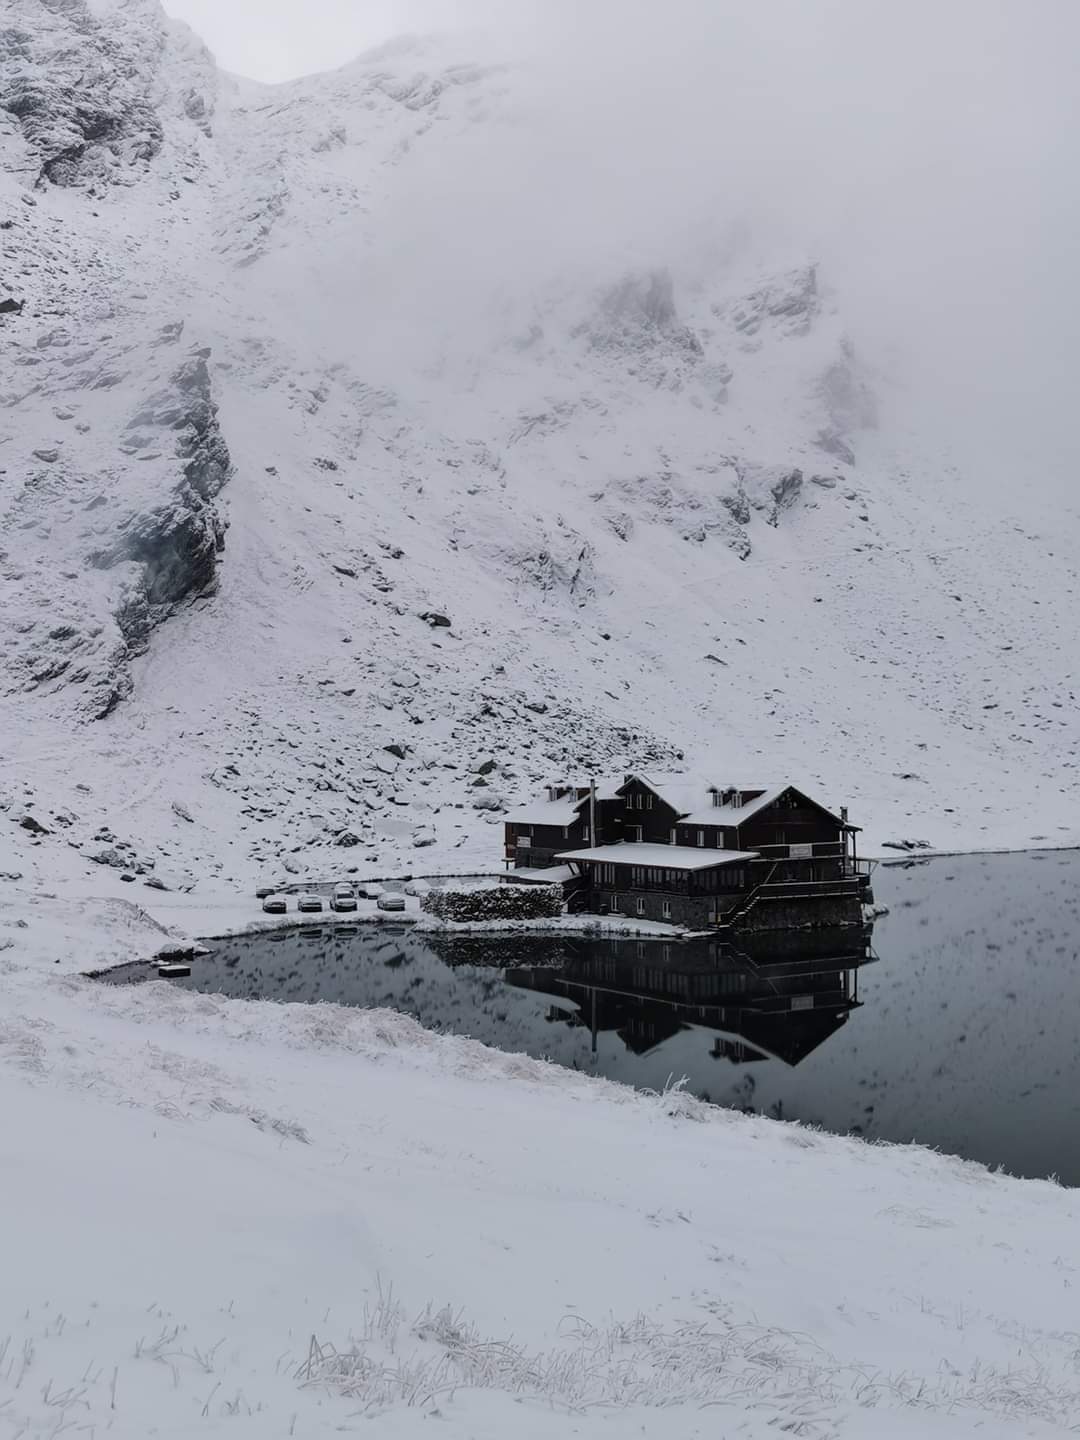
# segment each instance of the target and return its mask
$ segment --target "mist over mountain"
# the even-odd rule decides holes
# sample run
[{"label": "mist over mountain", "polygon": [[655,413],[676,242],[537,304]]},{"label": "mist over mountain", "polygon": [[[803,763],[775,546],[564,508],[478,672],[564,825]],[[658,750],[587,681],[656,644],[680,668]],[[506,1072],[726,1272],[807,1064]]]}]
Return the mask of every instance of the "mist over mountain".
[{"label": "mist over mountain", "polygon": [[154,865],[172,884],[291,868],[324,872],[340,846],[379,861],[421,848],[495,862],[504,805],[556,773],[686,767],[745,782],[792,778],[851,805],[876,840],[916,836],[942,847],[1076,838],[1076,458],[1069,349],[1076,326],[1076,115],[1068,71],[1080,23],[1066,4],[916,6],[635,4],[464,9],[450,32],[392,42],[331,72],[271,86],[223,74],[201,42],[151,0],[6,0],[0,25],[0,725],[5,735],[0,804],[105,863]]}]

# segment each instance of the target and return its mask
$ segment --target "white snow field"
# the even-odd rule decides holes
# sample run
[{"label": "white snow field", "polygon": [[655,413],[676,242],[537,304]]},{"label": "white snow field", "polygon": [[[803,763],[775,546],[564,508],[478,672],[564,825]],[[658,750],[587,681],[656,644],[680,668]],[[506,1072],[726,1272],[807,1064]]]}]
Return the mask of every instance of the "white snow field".
[{"label": "white snow field", "polygon": [[1077,1192],[1007,1177],[917,1148],[876,1146],[704,1106],[677,1092],[654,1097],[457,1038],[437,1036],[390,1012],[228,1001],[155,984],[117,990],[70,974],[76,928],[87,938],[82,961],[150,954],[162,937],[148,917],[121,899],[79,905],[53,926],[42,903],[23,945],[0,956],[0,1086],[3,1092],[3,1284],[0,1301],[0,1436],[314,1436],[344,1433],[470,1437],[539,1436],[1049,1436],[1074,1432],[1080,1413],[1076,1320]]},{"label": "white snow field", "polygon": [[[865,853],[904,839],[947,850],[1077,844],[1077,501],[1041,435],[974,465],[940,395],[931,425],[890,339],[846,318],[856,279],[795,226],[780,235],[720,206],[720,171],[671,239],[679,156],[634,127],[609,165],[580,140],[589,87],[572,64],[556,103],[528,64],[455,38],[396,42],[330,74],[272,87],[232,78],[152,0],[0,0],[0,1438],[217,1436],[681,1437],[1043,1437],[1080,1426],[1076,1194],[910,1148],[884,1148],[710,1109],[675,1093],[655,1098],[429,1032],[391,1013],[231,1002],[154,984],[127,991],[93,984],[77,972],[152,954],[169,936],[249,923],[255,882],[496,869],[504,814],[550,778],[684,768],[741,783],[795,782],[865,825]],[[1057,394],[1072,329],[1056,308],[1045,374],[1001,365],[1017,393]],[[618,214],[629,183],[638,213],[613,245],[596,214]],[[975,266],[960,329],[994,293]],[[732,153],[732,133],[709,130],[692,148]],[[1009,212],[1039,229],[1021,187]]]}]

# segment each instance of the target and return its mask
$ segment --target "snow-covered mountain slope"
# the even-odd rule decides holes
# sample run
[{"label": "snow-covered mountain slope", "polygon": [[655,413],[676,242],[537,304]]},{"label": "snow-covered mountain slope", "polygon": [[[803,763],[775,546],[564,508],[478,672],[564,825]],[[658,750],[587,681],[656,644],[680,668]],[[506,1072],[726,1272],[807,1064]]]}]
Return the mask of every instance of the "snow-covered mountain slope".
[{"label": "snow-covered mountain slope", "polygon": [[523,66],[471,60],[452,40],[399,42],[330,74],[274,87],[233,80],[152,0],[6,0],[0,37],[0,414],[0,801],[27,844],[70,844],[171,877],[329,869],[338,844],[373,864],[433,844],[440,860],[496,861],[501,808],[556,772],[686,766],[743,781],[788,778],[851,808],[875,841],[911,835],[941,847],[1076,841],[1076,514],[1039,497],[1037,475],[1004,493],[955,465],[939,432],[920,434],[875,356],[853,346],[844,320],[844,276],[729,223],[662,258],[581,242],[544,169],[531,209],[506,222],[503,186],[539,117]]}]

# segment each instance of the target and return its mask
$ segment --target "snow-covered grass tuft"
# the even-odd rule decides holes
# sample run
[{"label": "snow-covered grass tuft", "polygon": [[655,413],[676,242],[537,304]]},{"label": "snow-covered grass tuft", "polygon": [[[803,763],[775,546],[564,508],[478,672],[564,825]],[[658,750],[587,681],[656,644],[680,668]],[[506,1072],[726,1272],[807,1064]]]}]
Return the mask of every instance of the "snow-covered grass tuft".
[{"label": "snow-covered grass tuft", "polygon": [[1060,1382],[1047,1366],[1035,1361],[1004,1371],[977,1361],[962,1370],[945,1366],[937,1377],[887,1374],[836,1360],[806,1335],[754,1324],[688,1324],[666,1327],[644,1315],[597,1326],[575,1316],[564,1322],[562,1344],[536,1351],[507,1338],[487,1338],[458,1311],[429,1304],[402,1336],[401,1310],[389,1295],[381,1295],[362,1334],[343,1350],[312,1335],[308,1356],[296,1373],[301,1385],[330,1388],[371,1414],[401,1404],[433,1409],[460,1390],[485,1390],[580,1411],[592,1408],[741,1406],[776,1411],[775,1423],[788,1434],[817,1435],[839,1406],[948,1412],[960,1409],[1004,1418],[1069,1424],[1080,1411],[1080,1388]]}]

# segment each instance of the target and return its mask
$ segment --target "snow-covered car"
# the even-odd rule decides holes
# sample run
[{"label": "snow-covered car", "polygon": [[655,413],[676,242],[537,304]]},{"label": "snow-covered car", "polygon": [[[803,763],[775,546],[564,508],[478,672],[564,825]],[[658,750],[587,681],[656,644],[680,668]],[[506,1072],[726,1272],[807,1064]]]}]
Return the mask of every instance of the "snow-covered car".
[{"label": "snow-covered car", "polygon": [[374,883],[357,886],[357,892],[361,898],[378,900],[381,895],[385,893],[385,889],[381,884]]},{"label": "snow-covered car", "polygon": [[331,908],[338,912],[356,911],[357,907],[357,898],[351,886],[344,883],[335,886],[331,899]]},{"label": "snow-covered car", "polygon": [[300,913],[310,913],[321,912],[323,909],[323,902],[322,897],[316,894],[309,893],[300,895],[297,902],[297,908]]},{"label": "snow-covered car", "polygon": [[408,882],[404,888],[405,894],[418,897],[423,895],[429,892],[431,888],[429,882],[421,878],[417,878]]},{"label": "snow-covered car", "polygon": [[287,898],[283,895],[274,893],[267,896],[263,901],[262,908],[265,913],[272,914],[286,914],[288,909]]},{"label": "snow-covered car", "polygon": [[388,892],[380,895],[377,901],[377,906],[380,910],[397,912],[405,910],[406,906],[405,896],[399,893]]}]

